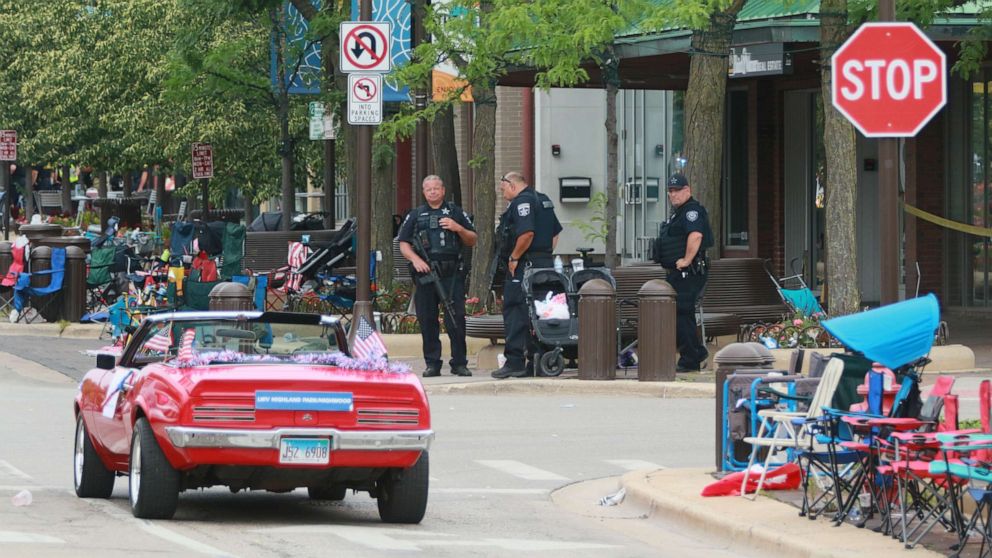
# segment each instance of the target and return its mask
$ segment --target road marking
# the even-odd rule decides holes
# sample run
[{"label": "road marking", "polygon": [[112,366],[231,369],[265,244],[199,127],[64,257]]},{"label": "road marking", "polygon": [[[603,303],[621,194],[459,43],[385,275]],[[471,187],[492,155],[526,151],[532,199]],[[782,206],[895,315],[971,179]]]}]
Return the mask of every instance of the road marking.
[{"label": "road marking", "polygon": [[221,550],[172,531],[149,521],[136,518],[109,501],[93,500],[88,500],[89,505],[100,508],[106,514],[125,522],[130,522],[149,534],[198,553],[210,556],[235,558],[235,555]]},{"label": "road marking", "polygon": [[606,462],[629,471],[647,469],[657,470],[665,468],[655,463],[641,460],[635,460],[617,459],[615,460],[606,460]]},{"label": "road marking", "polygon": [[569,481],[570,479],[549,471],[544,470],[513,460],[477,460],[476,463],[489,467],[516,477],[528,480],[544,480]]},{"label": "road marking", "polygon": [[506,495],[545,495],[551,492],[549,489],[530,488],[431,488],[430,493],[451,494],[483,494]]},{"label": "road marking", "polygon": [[443,547],[496,547],[500,549],[514,551],[548,551],[600,549],[618,548],[614,545],[568,541],[552,541],[525,539],[486,538],[478,539],[459,539],[453,534],[433,532],[420,528],[413,530],[407,530],[388,528],[335,525],[312,525],[255,529],[254,532],[270,535],[295,535],[299,534],[334,535],[355,544],[378,550],[422,551],[424,546]]},{"label": "road marking", "polygon": [[49,544],[65,544],[64,540],[45,535],[13,531],[0,531],[0,543],[23,543],[34,544],[38,543]]},{"label": "road marking", "polygon": [[0,459],[0,470],[6,471],[10,475],[20,478],[24,480],[32,481],[34,479],[29,475],[15,467],[7,461]]}]

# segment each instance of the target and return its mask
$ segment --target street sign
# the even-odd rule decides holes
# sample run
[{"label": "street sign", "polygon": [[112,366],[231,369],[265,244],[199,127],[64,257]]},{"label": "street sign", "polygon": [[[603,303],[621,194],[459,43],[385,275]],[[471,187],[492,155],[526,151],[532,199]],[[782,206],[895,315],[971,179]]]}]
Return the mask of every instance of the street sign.
[{"label": "street sign", "polygon": [[193,179],[208,179],[213,177],[213,167],[212,148],[211,144],[205,143],[192,143],[192,175]]},{"label": "street sign", "polygon": [[914,137],[946,103],[946,58],[943,52],[912,23],[903,22],[864,23],[832,56],[832,104],[867,137]]},{"label": "street sign", "polygon": [[383,111],[382,90],[382,74],[349,74],[348,101],[348,123],[352,125],[376,125],[381,124]]},{"label": "street sign", "polygon": [[16,130],[0,130],[0,161],[17,161],[17,134]]},{"label": "street sign", "polygon": [[325,110],[323,102],[317,101],[311,101],[308,107],[308,111],[310,118],[318,117],[322,117]]},{"label": "street sign", "polygon": [[358,72],[385,73],[391,71],[391,61],[389,39],[391,35],[391,25],[387,22],[370,22],[355,21],[341,23],[339,32],[340,40],[340,71],[347,73]]}]

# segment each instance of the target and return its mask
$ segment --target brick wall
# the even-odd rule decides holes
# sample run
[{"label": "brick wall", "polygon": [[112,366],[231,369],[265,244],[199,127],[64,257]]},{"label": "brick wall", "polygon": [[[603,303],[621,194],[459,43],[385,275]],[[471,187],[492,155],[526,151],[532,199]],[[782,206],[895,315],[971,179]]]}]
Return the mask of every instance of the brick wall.
[{"label": "brick wall", "polygon": [[[939,215],[945,215],[944,202],[946,184],[944,142],[944,112],[940,112],[920,133],[916,139],[916,154],[915,175],[917,208]],[[917,259],[920,265],[921,275],[920,293],[934,292],[943,300],[944,238],[944,229],[921,219],[916,219]],[[915,293],[915,284],[906,286],[908,297]],[[914,262],[907,261],[906,266],[912,266]]]},{"label": "brick wall", "polygon": [[757,156],[756,162],[758,178],[757,183],[758,219],[757,236],[758,249],[757,257],[771,260],[772,269],[779,275],[784,275],[784,187],[782,175],[781,144],[783,117],[781,109],[783,101],[782,92],[769,80],[759,80],[757,91],[757,105],[759,109],[756,120]]},{"label": "brick wall", "polygon": [[[529,92],[529,88],[509,87],[496,87],[498,101],[496,119],[496,157],[494,173],[492,183],[497,192],[497,215],[505,209],[505,203],[498,190],[498,178],[507,172],[512,170],[523,171],[524,156],[522,151],[523,147],[523,139],[520,132],[524,116],[523,109],[524,95]],[[528,181],[533,181],[534,177],[527,176]]]}]

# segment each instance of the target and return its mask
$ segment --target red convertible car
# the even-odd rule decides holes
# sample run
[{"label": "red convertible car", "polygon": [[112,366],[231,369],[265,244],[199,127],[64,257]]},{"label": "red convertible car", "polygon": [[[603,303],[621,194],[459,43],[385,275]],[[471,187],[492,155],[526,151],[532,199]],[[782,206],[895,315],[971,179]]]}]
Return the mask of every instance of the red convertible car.
[{"label": "red convertible car", "polygon": [[145,319],[119,355],[98,354],[96,368],[86,373],[74,402],[76,421],[74,480],[76,495],[85,498],[110,498],[116,475],[127,475],[131,510],[139,518],[172,518],[177,508],[180,491],[223,484],[235,492],[244,489],[283,492],[306,486],[312,499],[341,500],[348,490],[367,491],[376,499],[382,521],[397,523],[420,523],[426,507],[429,475],[428,450],[433,437],[428,402],[419,379],[407,369],[382,359],[359,360],[349,357],[343,330],[336,318],[311,314],[240,312],[183,312],[154,315]]}]

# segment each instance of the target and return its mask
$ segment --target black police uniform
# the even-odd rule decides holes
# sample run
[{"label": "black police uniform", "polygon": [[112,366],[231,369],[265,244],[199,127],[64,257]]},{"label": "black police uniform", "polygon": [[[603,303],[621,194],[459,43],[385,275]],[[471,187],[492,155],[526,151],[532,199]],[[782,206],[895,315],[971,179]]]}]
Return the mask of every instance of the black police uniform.
[{"label": "black police uniform", "polygon": [[[667,280],[677,293],[676,343],[680,354],[679,367],[694,370],[698,370],[708,354],[698,335],[695,312],[697,302],[707,280],[707,264],[705,250],[713,246],[713,234],[709,223],[706,209],[696,200],[690,197],[688,201],[676,209],[667,223],[662,224],[658,240],[656,261],[668,270]],[[700,232],[703,237],[700,247],[691,265],[687,269],[681,270],[676,269],[675,262],[685,256],[688,235],[693,232]]]},{"label": "black police uniform", "polygon": [[516,244],[517,238],[528,232],[535,232],[530,246],[517,263],[516,272],[511,276],[508,265],[504,285],[502,314],[504,319],[506,368],[512,370],[525,370],[525,359],[535,351],[529,334],[530,326],[522,282],[524,272],[527,267],[547,268],[553,266],[553,240],[563,229],[555,214],[553,202],[543,193],[538,193],[532,186],[528,186],[513,199],[501,217],[499,229],[503,239],[503,260],[508,260]]},{"label": "black police uniform", "polygon": [[[397,240],[419,246],[421,231],[426,231],[430,246],[428,252],[429,260],[437,263],[442,285],[452,303],[456,316],[445,315],[445,323],[452,350],[450,363],[451,367],[467,365],[465,327],[465,280],[462,258],[463,244],[457,233],[442,228],[439,223],[441,218],[450,218],[469,230],[475,230],[467,213],[454,203],[446,202],[435,210],[425,203],[409,213],[400,228]],[[421,328],[423,354],[428,368],[439,370],[442,365],[439,320],[439,306],[442,302],[434,289],[428,285],[419,285],[414,296],[416,315]],[[417,272],[411,270],[415,277]]]}]

